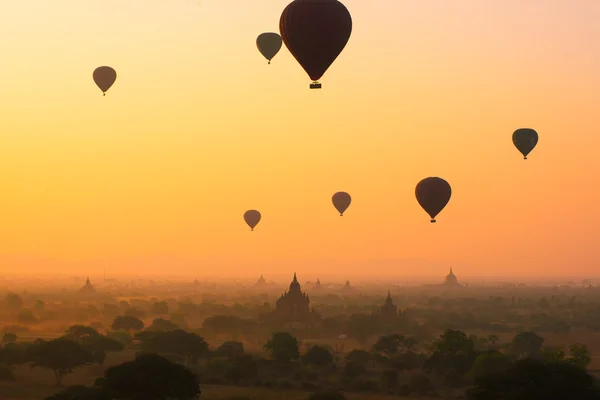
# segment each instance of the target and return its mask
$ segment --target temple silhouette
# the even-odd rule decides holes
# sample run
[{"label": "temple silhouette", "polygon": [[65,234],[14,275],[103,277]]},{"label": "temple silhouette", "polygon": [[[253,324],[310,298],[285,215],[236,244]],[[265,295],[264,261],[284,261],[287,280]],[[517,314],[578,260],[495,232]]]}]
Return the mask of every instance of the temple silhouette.
[{"label": "temple silhouette", "polygon": [[388,291],[388,294],[386,299],[384,305],[380,307],[378,314],[382,316],[390,317],[394,317],[398,315],[398,312],[397,307],[393,302],[390,291]]},{"label": "temple silhouette", "polygon": [[289,290],[285,291],[276,301],[275,308],[273,312],[263,315],[266,319],[286,323],[291,323],[298,322],[308,324],[320,318],[318,313],[310,308],[310,300],[308,295],[302,291],[301,286],[297,278],[296,272],[289,286]]},{"label": "temple silhouette", "polygon": [[86,295],[91,295],[96,293],[96,290],[91,283],[89,277],[87,277],[85,285],[79,289],[79,294]]},{"label": "temple silhouette", "polygon": [[318,278],[316,283],[313,287],[312,290],[316,292],[320,292],[324,290],[324,288],[321,284],[320,279]]},{"label": "temple silhouette", "polygon": [[261,287],[266,285],[266,281],[261,273],[260,277],[254,285],[256,287]]},{"label": "temple silhouette", "polygon": [[424,287],[433,288],[452,289],[458,288],[462,288],[466,287],[459,283],[457,278],[455,274],[454,275],[453,270],[451,267],[448,274],[445,278],[444,282],[439,284],[427,284],[421,285]]},{"label": "temple silhouette", "polygon": [[343,287],[342,286],[341,292],[344,294],[352,294],[356,291],[355,290],[350,284],[349,280],[348,279]]},{"label": "temple silhouette", "polygon": [[448,275],[447,275],[445,279],[444,286],[451,287],[462,287],[462,285],[458,283],[458,279],[457,278],[454,274],[452,270],[452,268],[451,267]]}]

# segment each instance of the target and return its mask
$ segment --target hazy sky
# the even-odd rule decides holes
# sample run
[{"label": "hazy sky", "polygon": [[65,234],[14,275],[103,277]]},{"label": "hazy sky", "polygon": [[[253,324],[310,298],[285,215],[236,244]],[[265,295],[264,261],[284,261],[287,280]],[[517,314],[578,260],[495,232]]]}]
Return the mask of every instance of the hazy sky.
[{"label": "hazy sky", "polygon": [[[458,275],[596,275],[599,264],[600,142],[600,2],[593,0],[453,0],[344,0],[353,17],[354,29],[347,47],[322,79],[323,90],[309,90],[310,79],[284,46],[270,66],[254,46],[257,34],[278,30],[279,15],[289,0],[176,0],[21,0],[0,2],[0,35],[2,39],[0,145],[0,271],[45,271],[86,273],[136,271],[254,275],[297,270],[304,281],[326,273],[361,274],[444,275],[452,265]],[[441,176],[451,183],[454,195],[434,226],[414,198],[415,183],[426,176]],[[526,162],[511,143],[512,131],[527,126],[539,131],[540,142]],[[92,71],[101,64],[115,67],[119,78],[104,98],[92,81]],[[351,193],[354,202],[341,219],[331,204],[331,194],[341,190]],[[251,232],[242,219],[243,212],[254,207],[264,215],[255,232]]]}]

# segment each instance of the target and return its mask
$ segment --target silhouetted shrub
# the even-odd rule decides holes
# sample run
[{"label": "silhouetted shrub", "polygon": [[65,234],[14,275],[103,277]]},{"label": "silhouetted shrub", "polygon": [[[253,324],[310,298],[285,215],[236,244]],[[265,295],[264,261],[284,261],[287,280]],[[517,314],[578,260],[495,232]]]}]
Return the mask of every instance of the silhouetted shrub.
[{"label": "silhouetted shrub", "polygon": [[353,391],[362,392],[375,392],[379,391],[379,388],[376,382],[366,379],[368,380],[359,380],[354,382],[351,386],[351,387]]},{"label": "silhouetted shrub", "polygon": [[5,332],[2,338],[1,344],[13,343],[17,341],[17,335],[14,333],[9,332]]},{"label": "silhouetted shrub", "polygon": [[456,369],[451,369],[445,374],[444,379],[445,383],[453,387],[458,387],[464,384],[464,378],[458,373]]},{"label": "silhouetted shrub", "polygon": [[410,389],[411,393],[416,392],[423,395],[430,393],[434,388],[432,383],[429,377],[423,373],[419,372],[414,374],[409,378],[408,385]]},{"label": "silhouetted shrub", "polygon": [[405,383],[401,385],[398,391],[398,395],[403,397],[408,396],[411,394],[411,390],[409,385]]},{"label": "silhouetted shrub", "polygon": [[8,368],[10,367],[0,365],[0,382],[5,381],[13,381],[15,380],[12,369]]},{"label": "silhouetted shrub", "polygon": [[318,389],[318,385],[317,385],[314,383],[305,381],[303,382],[302,383],[302,389],[307,390],[313,391]]},{"label": "silhouetted shrub", "polygon": [[391,370],[386,370],[382,371],[380,379],[381,379],[381,383],[383,388],[388,389],[394,389],[398,386],[399,382],[398,377],[398,371],[394,369],[389,369]]},{"label": "silhouetted shrub", "polygon": [[334,391],[324,391],[322,392],[317,392],[315,393],[310,395],[307,400],[346,400],[346,398],[342,393]]},{"label": "silhouetted shrub", "polygon": [[326,348],[321,346],[316,345],[312,346],[302,358],[304,363],[309,364],[320,366],[330,365],[333,361],[333,356],[331,352]]},{"label": "silhouetted shrub", "polygon": [[347,362],[344,368],[344,375],[352,379],[364,374],[367,370],[365,366],[363,364],[359,364],[355,362]]},{"label": "silhouetted shrub", "polygon": [[280,383],[279,381],[278,387],[284,389],[290,389],[294,388],[294,384],[292,382],[288,381],[281,381]]}]

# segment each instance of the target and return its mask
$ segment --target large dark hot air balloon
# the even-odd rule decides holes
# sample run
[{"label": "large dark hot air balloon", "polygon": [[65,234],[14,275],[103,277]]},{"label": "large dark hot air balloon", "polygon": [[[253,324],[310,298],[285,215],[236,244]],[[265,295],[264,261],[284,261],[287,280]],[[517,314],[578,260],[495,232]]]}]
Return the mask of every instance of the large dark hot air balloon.
[{"label": "large dark hot air balloon", "polygon": [[267,59],[269,64],[274,57],[280,50],[282,46],[282,39],[280,35],[276,33],[269,32],[263,33],[258,36],[256,42],[257,47],[261,54]]},{"label": "large dark hot air balloon", "polygon": [[260,221],[261,219],[261,215],[259,211],[255,210],[249,210],[244,213],[244,219],[245,221],[251,229],[253,231],[256,226]]},{"label": "large dark hot air balloon", "polygon": [[346,7],[337,0],[293,0],[284,10],[280,19],[280,32],[284,43],[289,50],[313,81],[310,85],[310,89],[321,88],[321,84],[317,82],[324,74],[345,47],[350,37],[352,29],[352,18]]},{"label": "large dark hot air balloon", "polygon": [[348,208],[351,203],[351,197],[348,193],[344,192],[336,192],[332,197],[332,201],[334,206],[340,214],[340,216],[343,216],[343,214]]},{"label": "large dark hot air balloon", "polygon": [[536,146],[538,142],[538,135],[536,131],[532,129],[528,128],[522,128],[516,130],[513,134],[512,139],[515,146],[523,155],[526,161],[528,155]]},{"label": "large dark hot air balloon", "polygon": [[116,71],[112,68],[107,66],[102,66],[95,69],[93,73],[93,77],[94,81],[98,87],[102,90],[104,96],[108,90],[114,83],[116,81],[117,75]]},{"label": "large dark hot air balloon", "polygon": [[448,182],[441,178],[437,177],[429,177],[420,181],[417,185],[415,191],[416,197],[418,202],[424,210],[428,213],[431,218],[431,224],[436,222],[435,218],[445,207],[450,200],[452,191]]}]

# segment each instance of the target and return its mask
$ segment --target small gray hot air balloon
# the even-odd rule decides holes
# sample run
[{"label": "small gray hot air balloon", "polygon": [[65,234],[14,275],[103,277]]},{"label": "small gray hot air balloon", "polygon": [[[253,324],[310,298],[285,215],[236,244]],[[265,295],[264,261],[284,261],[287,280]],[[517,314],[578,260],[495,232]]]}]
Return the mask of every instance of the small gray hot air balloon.
[{"label": "small gray hot air balloon", "polygon": [[116,71],[112,68],[108,66],[102,66],[95,69],[93,73],[93,78],[96,85],[102,90],[104,97],[109,88],[115,83],[117,76]]},{"label": "small gray hot air balloon", "polygon": [[343,214],[348,208],[351,203],[351,197],[348,193],[344,192],[336,192],[332,197],[332,201],[334,206],[340,214],[340,216],[343,216]]},{"label": "small gray hot air balloon", "polygon": [[244,213],[244,219],[245,221],[251,229],[253,231],[257,224],[260,222],[261,218],[261,214],[259,211],[255,210],[249,210]]},{"label": "small gray hot air balloon", "polygon": [[536,131],[532,129],[528,128],[522,128],[516,130],[513,134],[512,139],[515,146],[521,153],[524,157],[526,161],[528,155],[536,146],[538,142],[538,135]]},{"label": "small gray hot air balloon", "polygon": [[279,34],[271,32],[267,32],[259,35],[256,40],[256,44],[258,49],[264,57],[268,60],[268,64],[270,64],[275,55],[279,52],[283,44],[281,36]]}]

